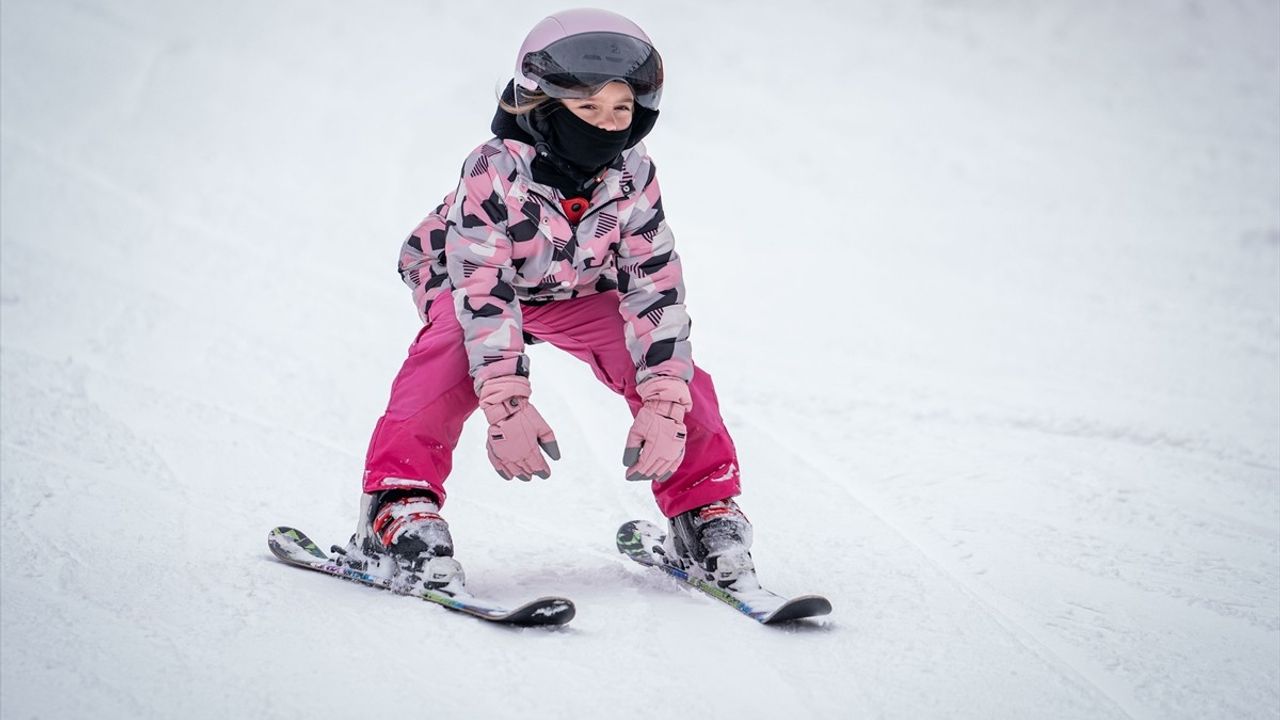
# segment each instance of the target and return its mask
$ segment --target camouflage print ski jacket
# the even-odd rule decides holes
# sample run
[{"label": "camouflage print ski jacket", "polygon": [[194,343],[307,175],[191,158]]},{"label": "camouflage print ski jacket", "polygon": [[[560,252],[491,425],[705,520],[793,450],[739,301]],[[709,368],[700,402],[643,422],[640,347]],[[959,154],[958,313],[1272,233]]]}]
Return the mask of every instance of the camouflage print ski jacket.
[{"label": "camouflage print ski jacket", "polygon": [[692,379],[693,368],[680,260],[674,248],[674,236],[665,222],[655,168],[641,143],[625,152],[620,163],[606,170],[577,226],[572,225],[562,210],[558,191],[532,180],[533,147],[520,141],[495,138],[477,148],[464,163],[460,185],[413,232],[403,246],[398,268],[425,322],[431,302],[450,290],[476,388],[492,377],[529,374],[521,316],[521,304],[552,302],[616,289],[620,294],[626,342],[637,371],[637,383],[658,375]]}]

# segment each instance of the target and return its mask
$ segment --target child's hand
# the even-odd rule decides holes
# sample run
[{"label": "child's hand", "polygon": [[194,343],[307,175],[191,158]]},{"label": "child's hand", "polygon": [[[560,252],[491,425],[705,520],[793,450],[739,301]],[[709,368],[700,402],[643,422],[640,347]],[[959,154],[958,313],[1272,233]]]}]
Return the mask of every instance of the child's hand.
[{"label": "child's hand", "polygon": [[632,481],[665,481],[674,473],[683,460],[687,434],[683,419],[692,406],[688,385],[682,379],[662,376],[648,380],[639,386],[638,391],[645,403],[637,414],[627,437],[623,463],[629,469],[625,478]]},{"label": "child's hand", "polygon": [[489,459],[500,476],[509,481],[514,477],[527,482],[535,475],[542,478],[550,477],[550,469],[543,455],[543,450],[553,461],[560,458],[558,444],[553,432],[539,413],[529,402],[530,386],[527,378],[516,376],[505,376],[486,381],[481,387],[480,404],[490,424],[487,444]]}]

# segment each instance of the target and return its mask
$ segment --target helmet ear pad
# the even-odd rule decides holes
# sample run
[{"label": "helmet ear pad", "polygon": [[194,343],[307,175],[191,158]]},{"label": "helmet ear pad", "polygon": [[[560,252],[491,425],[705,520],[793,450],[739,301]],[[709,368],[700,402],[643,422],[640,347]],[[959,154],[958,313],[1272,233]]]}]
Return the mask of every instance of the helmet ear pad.
[{"label": "helmet ear pad", "polygon": [[556,107],[563,107],[558,100],[549,100],[527,112],[516,114],[516,122],[518,126],[534,138],[541,151],[546,142],[549,132],[547,117],[548,113]]}]

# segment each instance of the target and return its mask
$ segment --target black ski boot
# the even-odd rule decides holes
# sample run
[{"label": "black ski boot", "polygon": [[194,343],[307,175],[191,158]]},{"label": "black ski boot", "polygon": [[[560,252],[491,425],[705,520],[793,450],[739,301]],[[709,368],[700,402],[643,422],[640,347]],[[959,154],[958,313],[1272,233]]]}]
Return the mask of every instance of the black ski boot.
[{"label": "black ski boot", "polygon": [[723,588],[741,591],[760,587],[750,553],[753,531],[751,523],[732,498],[690,510],[671,519],[664,549],[668,559],[681,568]]},{"label": "black ski boot", "polygon": [[453,557],[453,543],[447,522],[439,515],[439,507],[434,497],[419,490],[390,490],[362,495],[360,519],[357,529],[346,548],[334,547],[338,562],[382,578],[407,585],[422,584],[425,588],[454,593],[463,589],[465,577],[460,565]]}]

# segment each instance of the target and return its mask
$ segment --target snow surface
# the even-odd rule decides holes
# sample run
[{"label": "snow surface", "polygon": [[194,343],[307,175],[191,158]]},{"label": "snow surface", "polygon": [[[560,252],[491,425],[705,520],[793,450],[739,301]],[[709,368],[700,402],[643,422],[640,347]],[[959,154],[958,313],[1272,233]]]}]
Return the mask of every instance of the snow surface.
[{"label": "snow surface", "polygon": [[828,621],[769,630],[623,561],[611,536],[625,519],[657,517],[646,488],[621,479],[627,412],[581,365],[543,345],[532,349],[536,399],[565,451],[549,481],[504,484],[487,465],[477,424],[467,425],[447,511],[473,590],[511,601],[562,593],[578,602],[579,617],[564,631],[498,629],[419,602],[292,569],[271,559],[263,540],[271,526],[295,524],[327,547],[352,531],[365,443],[418,321],[393,268],[401,239],[454,185],[462,157],[486,138],[495,96],[525,30],[556,6],[525,3],[2,0],[2,166],[0,707],[4,718],[347,718],[354,717],[1273,718],[1280,715],[1280,4],[1256,1],[1037,3],[977,0],[608,3],[646,26],[669,63],[662,119],[648,145],[661,167],[667,212],[685,258],[697,360],[714,374],[741,457],[761,576],[782,592],[825,591],[836,606]]}]

